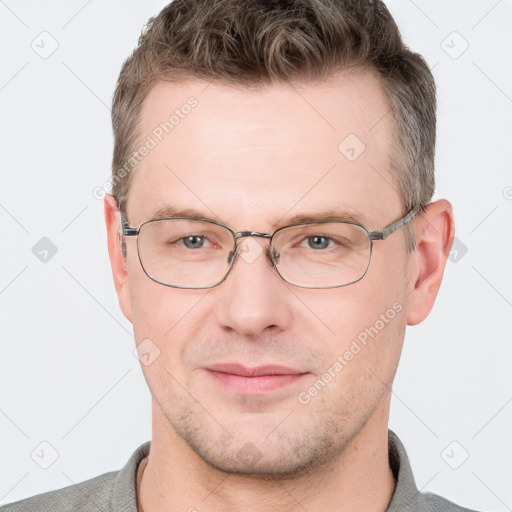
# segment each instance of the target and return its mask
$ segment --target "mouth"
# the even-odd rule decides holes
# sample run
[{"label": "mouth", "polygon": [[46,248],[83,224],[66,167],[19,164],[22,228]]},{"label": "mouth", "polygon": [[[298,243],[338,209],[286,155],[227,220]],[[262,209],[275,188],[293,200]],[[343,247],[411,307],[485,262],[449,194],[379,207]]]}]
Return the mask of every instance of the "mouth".
[{"label": "mouth", "polygon": [[300,370],[284,366],[276,365],[267,365],[255,367],[249,367],[236,363],[229,363],[227,364],[216,364],[205,368],[216,383],[236,393],[260,395],[274,391],[296,383],[305,377],[308,373]]}]

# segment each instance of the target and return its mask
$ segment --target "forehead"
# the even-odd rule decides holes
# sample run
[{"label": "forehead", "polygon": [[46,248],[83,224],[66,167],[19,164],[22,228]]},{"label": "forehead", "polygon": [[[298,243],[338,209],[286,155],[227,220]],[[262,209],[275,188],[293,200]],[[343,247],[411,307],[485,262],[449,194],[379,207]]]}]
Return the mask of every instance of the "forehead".
[{"label": "forehead", "polygon": [[315,208],[322,210],[339,208],[354,212],[370,208],[379,195],[398,206],[399,200],[389,168],[392,128],[388,102],[378,79],[367,70],[335,75],[325,82],[273,84],[251,89],[201,81],[177,83],[159,82],[150,92],[143,105],[139,124],[141,145],[146,141],[151,148],[140,161],[132,181],[127,208],[132,223],[146,221],[150,211],[166,207],[202,209],[207,217],[231,223],[236,219],[252,222],[251,218],[267,215],[268,219],[288,213],[314,213]]}]

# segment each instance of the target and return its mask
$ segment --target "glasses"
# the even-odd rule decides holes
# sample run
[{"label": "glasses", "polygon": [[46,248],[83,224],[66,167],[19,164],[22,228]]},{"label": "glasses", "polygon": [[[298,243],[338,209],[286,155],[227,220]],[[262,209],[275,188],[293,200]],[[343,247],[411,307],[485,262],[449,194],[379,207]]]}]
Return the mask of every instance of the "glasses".
[{"label": "glasses", "polygon": [[268,239],[267,255],[273,267],[284,281],[297,287],[326,289],[346,286],[357,282],[365,276],[370,264],[374,240],[383,240],[410,221],[421,208],[417,207],[405,216],[380,230],[371,231],[363,225],[354,222],[326,221],[297,224],[279,228],[272,234],[248,231],[236,232],[226,225],[211,220],[179,217],[148,220],[135,229],[121,218],[122,234],[127,237],[137,237],[137,250],[140,263],[147,276],[154,281],[166,286],[187,289],[202,289],[215,287],[225,280],[243,250],[238,241],[246,237],[255,237]]}]

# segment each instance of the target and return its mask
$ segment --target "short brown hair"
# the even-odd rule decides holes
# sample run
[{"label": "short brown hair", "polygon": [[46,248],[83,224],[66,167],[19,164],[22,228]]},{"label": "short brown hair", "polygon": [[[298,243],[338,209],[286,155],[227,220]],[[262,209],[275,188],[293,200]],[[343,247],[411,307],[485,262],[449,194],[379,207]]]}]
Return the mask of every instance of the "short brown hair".
[{"label": "short brown hair", "polygon": [[[138,124],[144,99],[158,80],[179,81],[195,78],[249,87],[296,80],[321,80],[341,69],[362,67],[369,68],[380,77],[393,116],[394,141],[399,149],[391,155],[396,184],[402,199],[404,213],[417,206],[423,208],[431,199],[434,192],[434,163],[436,128],[436,103],[435,82],[427,64],[419,54],[411,52],[404,44],[397,26],[384,3],[379,0],[174,0],[155,17],[149,20],[139,39],[138,46],[122,67],[113,99],[112,118],[114,134],[114,149],[112,167],[113,191],[122,214],[126,216],[126,202],[133,172],[126,172],[125,164],[129,159],[140,136]],[[407,225],[407,250],[414,251],[415,243],[412,228]]]}]

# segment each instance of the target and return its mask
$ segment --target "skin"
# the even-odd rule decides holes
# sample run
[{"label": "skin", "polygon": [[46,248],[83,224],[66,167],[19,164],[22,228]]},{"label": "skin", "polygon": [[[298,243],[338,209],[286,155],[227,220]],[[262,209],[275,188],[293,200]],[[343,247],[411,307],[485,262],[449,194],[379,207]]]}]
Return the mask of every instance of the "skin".
[{"label": "skin", "polygon": [[[417,324],[428,316],[438,292],[454,232],[452,208],[446,200],[436,201],[412,221],[418,245],[416,252],[407,254],[403,229],[374,245],[370,268],[364,279],[350,286],[323,290],[298,288],[282,281],[255,243],[265,247],[265,239],[246,239],[246,250],[255,255],[254,261],[239,258],[225,282],[210,290],[185,290],[162,286],[146,277],[137,258],[136,239],[128,238],[126,266],[120,248],[116,200],[107,195],[105,205],[109,250],[115,284],[123,314],[133,325],[137,344],[148,337],[161,351],[153,363],[141,366],[152,395],[152,444],[139,495],[145,512],[189,510],[210,511],[386,510],[396,484],[388,464],[387,427],[392,383],[400,357],[406,326]],[[196,208],[207,218],[223,222],[237,231],[250,230],[271,233],[295,214],[314,214],[327,209],[351,213],[373,231],[402,217],[401,200],[394,184],[389,155],[393,148],[388,102],[376,77],[362,70],[348,74],[339,74],[322,83],[272,85],[251,91],[220,84],[197,81],[157,84],[145,101],[140,122],[142,139],[192,95],[199,103],[140,163],[134,175],[127,205],[128,222],[135,227],[151,218],[152,212],[159,207]],[[260,395],[238,393],[219,385],[204,368],[220,362],[237,362],[249,367],[267,364],[287,365],[306,373],[299,381],[281,389]],[[316,382],[361,333],[397,302],[402,310],[305,406],[296,396]],[[351,132],[363,141],[367,149],[352,163],[338,151],[338,145]]]}]

